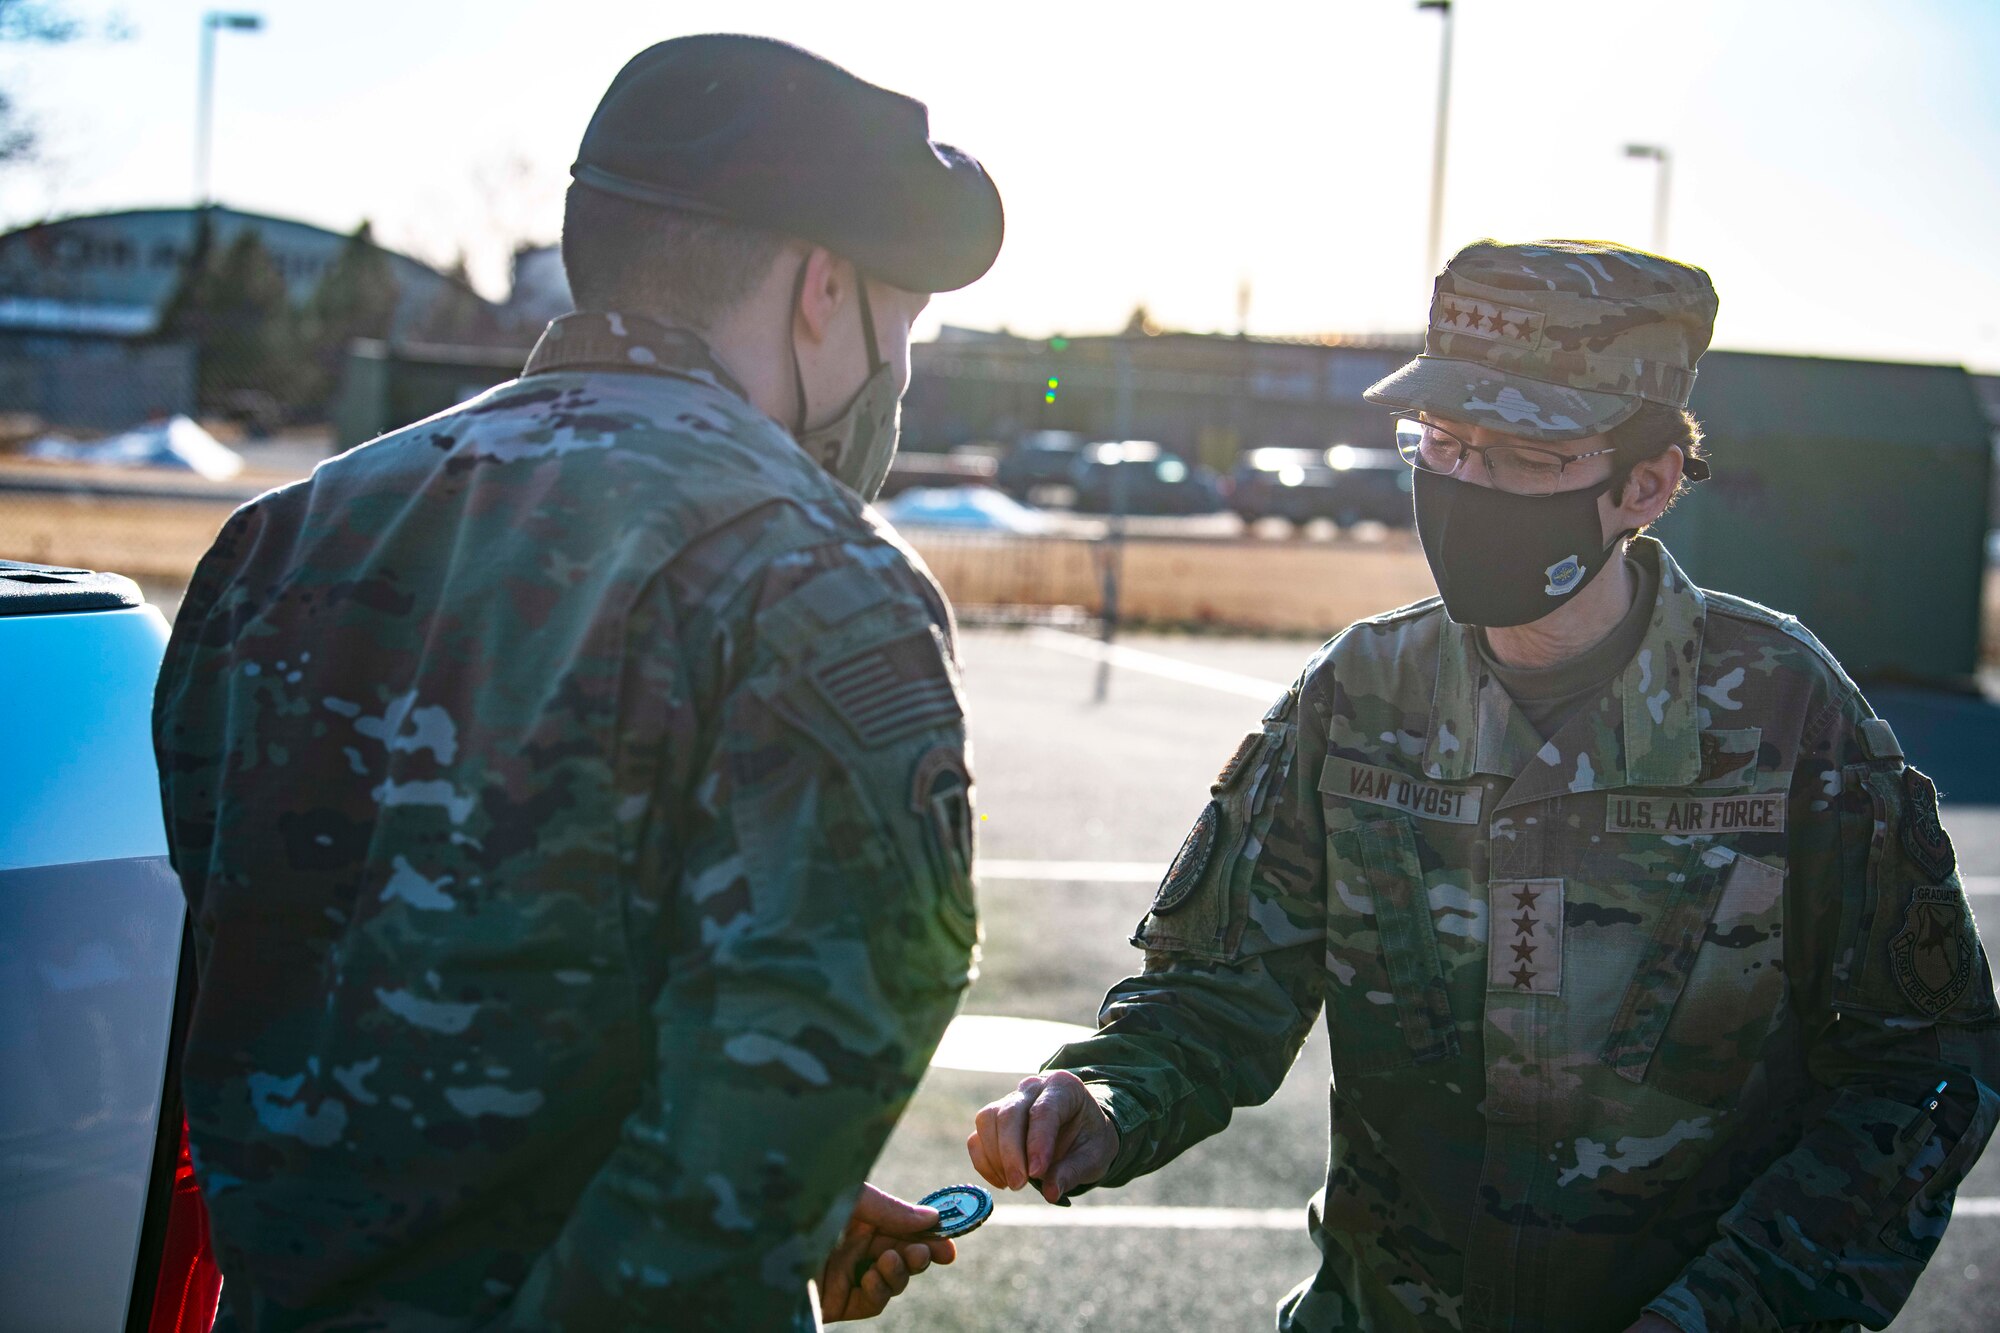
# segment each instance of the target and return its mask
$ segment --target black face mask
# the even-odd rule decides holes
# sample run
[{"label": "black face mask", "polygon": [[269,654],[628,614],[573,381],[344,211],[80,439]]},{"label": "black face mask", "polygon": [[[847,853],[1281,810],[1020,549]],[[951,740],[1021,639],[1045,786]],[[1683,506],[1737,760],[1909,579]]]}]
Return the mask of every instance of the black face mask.
[{"label": "black face mask", "polygon": [[1414,476],[1415,515],[1420,541],[1450,618],[1457,623],[1495,628],[1525,625],[1556,611],[1607,567],[1624,532],[1605,545],[1596,500],[1611,489],[1612,481],[1546,497],[1521,496],[1419,469]]}]

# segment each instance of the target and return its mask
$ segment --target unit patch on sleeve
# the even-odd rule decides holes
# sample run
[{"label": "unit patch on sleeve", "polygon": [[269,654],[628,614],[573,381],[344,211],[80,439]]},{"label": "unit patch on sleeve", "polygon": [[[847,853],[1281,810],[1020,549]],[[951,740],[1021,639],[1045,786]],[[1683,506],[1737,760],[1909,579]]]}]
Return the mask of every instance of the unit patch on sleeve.
[{"label": "unit patch on sleeve", "polygon": [[1935,880],[1947,879],[1956,868],[1955,850],[1942,826],[1935,786],[1927,776],[1914,768],[1906,768],[1903,775],[1904,801],[1901,823],[1902,840],[1906,852],[1912,861]]},{"label": "unit patch on sleeve", "polygon": [[1394,771],[1337,757],[1328,757],[1321,771],[1318,787],[1323,794],[1400,810],[1422,818],[1467,825],[1478,824],[1484,789],[1478,785],[1457,786],[1416,779]]},{"label": "unit patch on sleeve", "polygon": [[1739,796],[1690,798],[1667,795],[1626,796],[1613,794],[1607,801],[1605,831],[1613,833],[1673,833],[1687,835],[1730,833],[1781,832],[1786,828],[1787,796],[1783,791]]},{"label": "unit patch on sleeve", "polygon": [[1916,886],[1912,891],[1900,931],[1889,940],[1894,976],[1906,996],[1920,1011],[1933,1017],[1944,1012],[1963,994],[1973,975],[1977,949],[1966,903],[1956,884]]},{"label": "unit patch on sleeve", "polygon": [[1201,812],[1157,890],[1151,909],[1157,915],[1168,915],[1186,903],[1207,867],[1220,826],[1220,809],[1216,802],[1210,801]]}]

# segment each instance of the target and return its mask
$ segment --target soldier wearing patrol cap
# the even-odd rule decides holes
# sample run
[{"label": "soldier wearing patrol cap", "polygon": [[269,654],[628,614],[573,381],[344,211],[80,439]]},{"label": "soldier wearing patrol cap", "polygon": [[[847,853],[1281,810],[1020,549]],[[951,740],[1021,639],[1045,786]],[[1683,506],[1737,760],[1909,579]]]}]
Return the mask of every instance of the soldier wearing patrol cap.
[{"label": "soldier wearing patrol cap", "polygon": [[1399,412],[1398,441],[1413,467],[1418,532],[1443,596],[1358,623],[1328,643],[1230,760],[1135,936],[1146,964],[1108,994],[1096,1037],[1061,1049],[1042,1073],[981,1113],[967,1147],[987,1180],[1013,1189],[1034,1178],[1048,1199],[1151,1172],[1276,1089],[1323,1005],[1332,1052],[1330,1171],[1308,1219],[1324,1262],[1279,1307],[1283,1329],[1735,1330],[1886,1325],[1938,1245],[1955,1193],[2000,1117],[2000,1014],[1932,788],[1827,651],[1791,616],[1693,585],[1646,528],[1706,466],[1686,402],[1717,304],[1702,270],[1612,244],[1471,245],[1437,279],[1423,354],[1368,392]]},{"label": "soldier wearing patrol cap", "polygon": [[582,310],[552,323],[517,380],[342,456],[235,513],[194,576],[159,681],[155,731],[172,855],[190,904],[201,983],[182,1075],[194,1154],[226,1280],[219,1328],[810,1329],[812,1278],[828,1319],[871,1314],[951,1243],[926,1234],[940,1217],[861,1183],[968,983],[977,932],[971,891],[972,787],[948,607],[919,562],[867,508],[893,455],[910,326],[930,294],[978,279],[1002,241],[1001,200],[977,161],[929,137],[925,107],[780,41],[714,34],[659,43],[623,68],[584,133],[564,224],[564,259]]}]

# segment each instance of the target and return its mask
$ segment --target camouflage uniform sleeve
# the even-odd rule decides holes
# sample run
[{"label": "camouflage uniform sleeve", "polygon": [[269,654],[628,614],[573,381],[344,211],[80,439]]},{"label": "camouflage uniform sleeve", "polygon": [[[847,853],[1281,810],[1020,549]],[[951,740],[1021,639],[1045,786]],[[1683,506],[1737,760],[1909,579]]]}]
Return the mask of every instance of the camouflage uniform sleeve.
[{"label": "camouflage uniform sleeve", "polygon": [[[972,784],[948,615],[907,565],[859,535],[836,541],[820,531],[819,546],[771,557],[738,606],[695,609],[676,633],[690,659],[693,736],[669,737],[701,761],[668,763],[661,806],[682,812],[651,842],[665,891],[636,901],[634,917],[660,913],[660,985],[647,997],[655,1039],[653,1081],[552,1248],[540,1256],[513,1310],[513,1326],[572,1330],[814,1328],[805,1292],[848,1217],[859,1185],[918,1083],[972,973],[977,929],[972,896]],[[764,543],[789,544],[793,513],[753,522]],[[728,552],[728,561],[764,561],[756,549]]]},{"label": "camouflage uniform sleeve", "polygon": [[1718,1236],[1648,1308],[1690,1333],[1855,1323],[1882,1329],[1900,1309],[1943,1235],[1959,1187],[2000,1118],[2000,1026],[1990,969],[1976,933],[1929,779],[1906,764],[1892,732],[1851,695],[1826,707],[1801,750],[1789,806],[1792,994],[1806,1034],[1813,1096],[1798,1143],[1759,1174],[1720,1220]]},{"label": "camouflage uniform sleeve", "polygon": [[156,683],[152,711],[152,735],[160,786],[169,859],[187,895],[198,961],[204,966],[213,929],[202,899],[215,830],[216,788],[223,766],[218,740],[181,717],[181,698],[190,686],[189,671],[204,649],[234,633],[233,618],[226,603],[231,582],[264,523],[255,500],[232,513],[197,566],[181,602]]},{"label": "camouflage uniform sleeve", "polygon": [[1146,951],[1142,971],[1114,986],[1105,999],[1096,1036],[1061,1048],[1043,1067],[1071,1070],[1083,1079],[1120,1131],[1120,1151],[1100,1185],[1115,1186],[1164,1165],[1193,1144],[1227,1126],[1234,1107],[1261,1103],[1276,1092],[1322,1004],[1324,821],[1316,788],[1316,766],[1299,760],[1324,748],[1323,691],[1311,668],[1228,760],[1132,941]]}]

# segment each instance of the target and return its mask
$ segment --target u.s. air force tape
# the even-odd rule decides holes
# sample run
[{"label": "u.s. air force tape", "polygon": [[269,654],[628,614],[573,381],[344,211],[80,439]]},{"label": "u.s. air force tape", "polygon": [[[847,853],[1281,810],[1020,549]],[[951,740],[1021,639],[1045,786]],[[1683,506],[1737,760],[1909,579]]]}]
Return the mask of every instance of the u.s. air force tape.
[{"label": "u.s. air force tape", "polygon": [[1786,829],[1787,793],[1774,792],[1718,797],[1681,797],[1670,795],[1629,796],[1615,793],[1606,802],[1606,833],[1664,833],[1712,835],[1722,833],[1780,833]]},{"label": "u.s. air force tape", "polygon": [[994,1206],[991,1196],[979,1187],[967,1183],[943,1188],[923,1197],[919,1202],[923,1206],[934,1208],[939,1212],[939,1221],[929,1234],[930,1239],[953,1239],[975,1230],[991,1216]]}]

